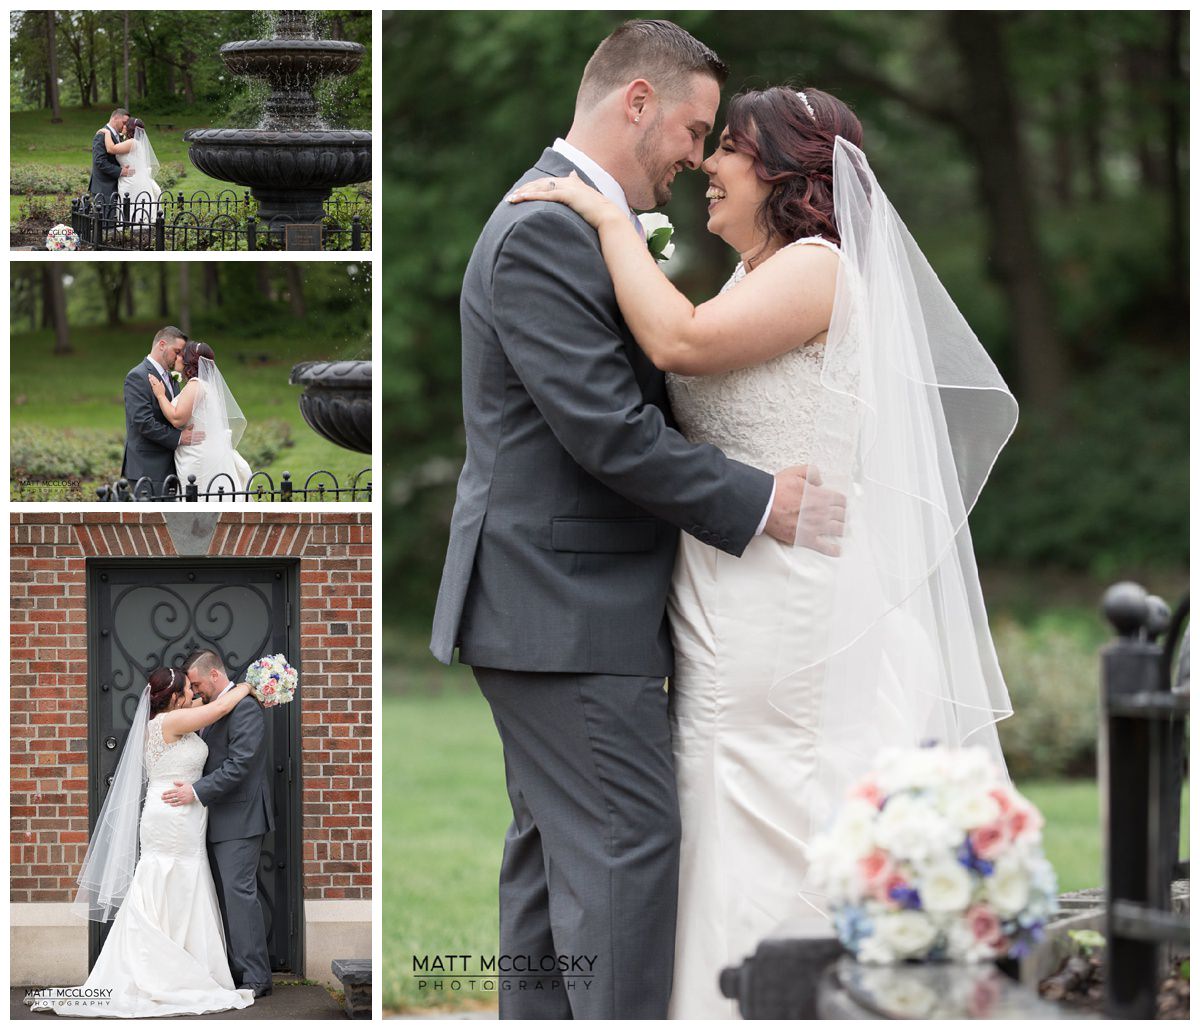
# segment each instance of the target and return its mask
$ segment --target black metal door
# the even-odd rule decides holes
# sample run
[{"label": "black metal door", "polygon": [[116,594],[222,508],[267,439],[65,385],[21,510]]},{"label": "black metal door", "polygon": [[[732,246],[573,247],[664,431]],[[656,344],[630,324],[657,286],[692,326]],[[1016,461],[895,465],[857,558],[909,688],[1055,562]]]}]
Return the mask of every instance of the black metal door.
[{"label": "black metal door", "polygon": [[[157,666],[179,667],[189,652],[206,647],[220,655],[231,679],[238,681],[251,661],[266,654],[283,652],[300,673],[298,620],[295,616],[298,561],[243,559],[89,559],[87,563],[88,595],[88,657],[89,828],[95,824],[148,674]],[[291,704],[265,711],[276,828],[265,838],[259,868],[259,894],[267,924],[269,952],[273,970],[298,972],[303,970],[300,744],[300,694]],[[89,966],[95,963],[109,925],[92,923]]]}]

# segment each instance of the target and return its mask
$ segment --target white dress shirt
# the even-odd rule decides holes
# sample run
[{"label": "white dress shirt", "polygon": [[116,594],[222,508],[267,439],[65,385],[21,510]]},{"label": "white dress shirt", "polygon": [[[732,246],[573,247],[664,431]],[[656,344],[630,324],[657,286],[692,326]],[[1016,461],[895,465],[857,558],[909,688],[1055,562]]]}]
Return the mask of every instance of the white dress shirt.
[{"label": "white dress shirt", "polygon": [[173,401],[175,398],[172,378],[154,358],[148,355],[147,359],[155,368],[159,373],[166,386],[169,398]]},{"label": "white dress shirt", "polygon": [[[624,190],[613,176],[586,154],[562,138],[557,138],[554,143],[552,149],[569,160],[591,180],[601,194],[629,212],[630,219],[644,239],[646,233],[636,215],[629,206]],[[763,533],[772,508],[776,487],[773,481],[772,490],[766,509],[755,533],[756,537]]]}]

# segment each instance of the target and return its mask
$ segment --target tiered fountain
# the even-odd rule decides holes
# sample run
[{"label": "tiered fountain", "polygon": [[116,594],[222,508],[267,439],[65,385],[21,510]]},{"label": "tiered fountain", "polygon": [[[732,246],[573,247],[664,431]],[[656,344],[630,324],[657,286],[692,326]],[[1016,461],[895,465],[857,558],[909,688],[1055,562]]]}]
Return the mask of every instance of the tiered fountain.
[{"label": "tiered fountain", "polygon": [[349,41],[317,39],[304,11],[284,11],[278,15],[273,38],[224,43],[218,51],[227,68],[234,74],[265,80],[270,89],[258,128],[191,129],[184,133],[193,165],[211,177],[249,187],[259,206],[259,216],[265,223],[321,223],[324,203],[334,188],[371,179],[371,135],[369,131],[328,129],[320,119],[314,90],[321,79],[349,74],[360,65],[365,47]]}]

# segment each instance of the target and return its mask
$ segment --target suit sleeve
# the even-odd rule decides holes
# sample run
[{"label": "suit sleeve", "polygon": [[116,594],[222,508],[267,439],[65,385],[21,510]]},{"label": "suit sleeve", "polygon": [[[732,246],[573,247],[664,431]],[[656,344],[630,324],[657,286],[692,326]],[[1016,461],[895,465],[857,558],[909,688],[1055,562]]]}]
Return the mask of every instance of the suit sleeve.
[{"label": "suit sleeve", "polygon": [[114,155],[108,154],[103,136],[103,129],[93,136],[93,167],[113,177],[119,177],[121,173],[121,165]]},{"label": "suit sleeve", "polygon": [[219,802],[234,793],[244,785],[254,762],[254,757],[264,745],[265,735],[265,719],[258,703],[248,698],[238,704],[228,717],[230,721],[227,755],[219,766],[192,785],[198,800],[207,807],[214,802]]},{"label": "suit sleeve", "polygon": [[172,451],[178,446],[182,431],[173,427],[162,418],[160,410],[148,383],[144,377],[149,375],[140,367],[127,375],[124,386],[124,403],[131,425],[135,425],[144,437]]},{"label": "suit sleeve", "polygon": [[644,400],[613,314],[615,307],[611,284],[594,231],[572,213],[548,204],[517,221],[500,248],[492,281],[494,322],[504,353],[559,442],[580,466],[615,492],[712,546],[740,556],[761,522],[775,484],[770,474],[732,460],[712,445],[693,445],[668,425],[660,409]]}]

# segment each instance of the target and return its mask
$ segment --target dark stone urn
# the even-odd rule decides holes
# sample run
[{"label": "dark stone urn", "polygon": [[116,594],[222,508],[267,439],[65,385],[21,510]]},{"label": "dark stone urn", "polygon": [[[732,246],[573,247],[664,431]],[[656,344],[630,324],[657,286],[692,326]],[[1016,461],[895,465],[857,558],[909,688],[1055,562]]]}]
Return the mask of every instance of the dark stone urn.
[{"label": "dark stone urn", "polygon": [[363,59],[364,46],[349,41],[315,39],[305,12],[280,12],[273,38],[223,43],[218,52],[228,69],[235,74],[265,80],[270,89],[259,127],[251,129],[230,128],[192,129],[184,133],[192,163],[208,176],[248,187],[259,203],[259,217],[269,224],[273,221],[315,224],[323,220],[323,204],[335,187],[370,180],[372,139],[370,131],[328,129],[319,118],[314,90],[322,78],[343,76],[355,70]]},{"label": "dark stone urn", "polygon": [[305,387],[299,401],[301,411],[308,425],[321,436],[339,446],[362,453],[371,453],[372,406],[371,387],[371,362],[364,360],[315,361],[298,364],[292,370],[289,383]]}]

